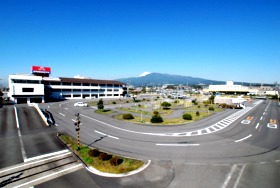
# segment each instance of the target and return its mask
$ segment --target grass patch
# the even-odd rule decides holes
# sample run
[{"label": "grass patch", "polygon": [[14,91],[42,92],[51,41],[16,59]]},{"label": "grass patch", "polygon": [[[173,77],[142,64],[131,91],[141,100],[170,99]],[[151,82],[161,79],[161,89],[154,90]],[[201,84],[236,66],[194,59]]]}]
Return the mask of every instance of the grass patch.
[{"label": "grass patch", "polygon": [[[109,173],[114,173],[116,174],[125,173],[138,169],[145,163],[142,161],[129,158],[126,158],[115,155],[108,154],[104,152],[100,151],[100,154],[94,157],[94,155],[89,155],[91,154],[90,150],[94,150],[93,149],[83,145],[80,146],[80,150],[78,150],[77,143],[76,139],[73,138],[67,135],[60,135],[59,138],[73,151],[89,166],[91,166],[96,169],[102,172]],[[106,156],[110,155],[111,156],[108,160],[108,158],[100,157],[102,154]]]},{"label": "grass patch", "polygon": [[102,110],[96,110],[95,112],[99,114],[110,114],[113,112],[109,109],[104,109]]}]

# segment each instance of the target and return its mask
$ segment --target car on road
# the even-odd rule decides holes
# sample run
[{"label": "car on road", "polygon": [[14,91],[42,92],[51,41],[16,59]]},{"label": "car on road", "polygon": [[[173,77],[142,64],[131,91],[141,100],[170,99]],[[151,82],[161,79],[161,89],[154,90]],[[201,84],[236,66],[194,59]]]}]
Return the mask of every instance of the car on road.
[{"label": "car on road", "polygon": [[89,105],[87,103],[81,102],[76,102],[78,103],[74,103],[74,107],[87,107]]}]

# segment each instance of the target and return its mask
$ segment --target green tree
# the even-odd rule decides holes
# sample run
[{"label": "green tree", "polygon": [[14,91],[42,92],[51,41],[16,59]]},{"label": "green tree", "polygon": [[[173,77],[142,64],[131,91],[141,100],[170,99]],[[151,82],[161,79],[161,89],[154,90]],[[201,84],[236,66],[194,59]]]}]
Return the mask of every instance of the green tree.
[{"label": "green tree", "polygon": [[211,104],[215,104],[214,103],[215,96],[213,95],[211,96],[210,96],[208,100],[209,100]]},{"label": "green tree", "polygon": [[100,99],[97,104],[97,108],[100,110],[103,110],[104,108],[104,104],[102,99]]},{"label": "green tree", "polygon": [[172,105],[171,104],[167,102],[163,102],[162,104],[161,102],[161,106],[164,108],[162,109],[170,109],[168,108]]},{"label": "green tree", "polygon": [[188,120],[192,120],[192,115],[187,113],[185,114],[183,114],[183,119]]},{"label": "green tree", "polygon": [[160,116],[158,111],[154,111],[154,114],[151,119],[151,123],[162,123],[163,121],[162,117]]}]

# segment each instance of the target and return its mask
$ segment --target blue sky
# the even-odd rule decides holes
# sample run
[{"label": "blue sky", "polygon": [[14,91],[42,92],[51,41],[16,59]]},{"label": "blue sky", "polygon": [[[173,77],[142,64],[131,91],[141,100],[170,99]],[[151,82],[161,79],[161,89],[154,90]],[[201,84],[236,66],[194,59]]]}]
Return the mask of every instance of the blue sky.
[{"label": "blue sky", "polygon": [[0,0],[0,79],[6,83],[9,74],[20,73],[29,73],[32,65],[48,66],[52,68],[52,77],[82,75],[97,79],[114,79],[138,76],[145,71],[190,76],[223,81],[227,80],[262,83],[270,83],[279,82],[280,60],[280,0],[274,0],[121,0],[12,0]]}]

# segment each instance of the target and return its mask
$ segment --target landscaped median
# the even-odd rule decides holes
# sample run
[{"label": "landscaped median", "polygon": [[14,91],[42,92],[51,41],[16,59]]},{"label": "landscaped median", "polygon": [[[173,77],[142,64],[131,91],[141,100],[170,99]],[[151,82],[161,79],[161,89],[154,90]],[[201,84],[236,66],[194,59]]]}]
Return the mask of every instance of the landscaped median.
[{"label": "landscaped median", "polygon": [[133,159],[110,154],[106,152],[101,151],[97,149],[86,146],[81,144],[79,151],[78,149],[77,140],[67,135],[62,134],[58,134],[58,138],[72,150],[86,165],[88,170],[93,173],[103,176],[112,177],[119,177],[128,176],[139,172],[146,168],[150,163],[150,161],[144,162],[140,160]]}]

